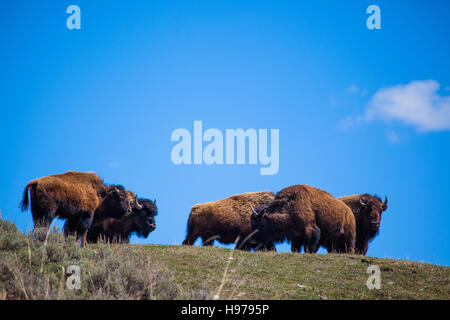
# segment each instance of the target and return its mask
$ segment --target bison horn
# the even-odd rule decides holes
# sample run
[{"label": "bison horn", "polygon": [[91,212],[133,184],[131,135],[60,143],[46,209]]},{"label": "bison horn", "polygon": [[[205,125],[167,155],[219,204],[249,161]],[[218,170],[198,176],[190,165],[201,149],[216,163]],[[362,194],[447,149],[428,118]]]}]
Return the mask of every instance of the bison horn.
[{"label": "bison horn", "polygon": [[388,200],[386,194],[385,196],[385,200],[383,206],[383,210],[384,212],[387,208],[387,206]]},{"label": "bison horn", "polygon": [[256,217],[257,216],[259,215],[255,210],[253,207],[254,206],[251,206],[251,209]]},{"label": "bison horn", "polygon": [[368,201],[364,202],[363,197],[360,197],[360,200],[359,198],[361,205],[366,206],[368,203]]},{"label": "bison horn", "polygon": [[135,204],[137,209],[140,210],[144,207],[139,203],[137,196],[136,194],[135,200]]},{"label": "bison horn", "polygon": [[156,197],[154,200],[154,205],[156,205]]}]

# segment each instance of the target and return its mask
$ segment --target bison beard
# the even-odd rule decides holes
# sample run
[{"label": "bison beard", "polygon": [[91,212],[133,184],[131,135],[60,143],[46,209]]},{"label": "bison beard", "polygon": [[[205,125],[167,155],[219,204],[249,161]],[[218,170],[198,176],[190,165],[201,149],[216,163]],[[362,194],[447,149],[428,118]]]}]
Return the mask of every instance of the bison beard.
[{"label": "bison beard", "polygon": [[355,251],[359,254],[366,255],[368,248],[369,242],[373,240],[378,235],[381,221],[382,212],[387,210],[387,204],[388,200],[386,196],[383,204],[381,198],[366,193],[357,195],[345,196],[338,199],[344,202],[352,211],[355,217],[356,223],[356,238]]},{"label": "bison beard", "polygon": [[[226,244],[232,244],[239,237],[236,247],[245,250],[249,250],[257,248],[260,244],[248,238],[252,232],[250,223],[251,207],[269,203],[275,198],[273,192],[250,192],[246,193],[238,194],[225,199],[194,205],[191,210],[188,221],[186,238],[183,242],[184,245],[191,245],[201,236],[204,246],[213,244],[216,239],[220,242]],[[265,249],[274,250],[273,244],[267,243]]]},{"label": "bison beard", "polygon": [[274,201],[269,204],[255,208],[251,218],[252,229],[257,230],[256,239],[262,242],[280,242],[287,240],[291,242],[291,250],[298,253],[303,245],[305,252],[316,253],[320,245],[324,247],[330,252],[353,252],[355,245],[355,220],[351,211],[348,207],[325,191],[306,185],[296,185],[284,189],[277,193]]}]

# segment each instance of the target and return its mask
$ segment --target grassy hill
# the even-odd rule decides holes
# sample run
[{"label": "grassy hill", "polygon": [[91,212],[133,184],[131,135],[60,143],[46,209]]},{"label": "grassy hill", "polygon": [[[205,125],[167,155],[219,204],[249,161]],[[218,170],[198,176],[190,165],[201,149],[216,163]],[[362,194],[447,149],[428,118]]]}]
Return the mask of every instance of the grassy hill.
[{"label": "grassy hill", "polygon": [[[133,249],[138,252],[148,252],[170,270],[174,272],[176,282],[187,288],[205,289],[216,294],[223,280],[225,270],[228,266],[226,277],[220,297],[226,299],[450,299],[450,268],[402,260],[370,258],[356,255],[304,254],[266,252],[245,252],[220,248],[204,247],[158,246],[141,246]],[[369,290],[365,284],[370,275],[366,271],[369,265],[379,265],[381,273],[381,289]]]},{"label": "grassy hill", "polygon": [[[450,299],[450,268],[409,261],[389,259],[380,259],[355,255],[322,255],[262,252],[245,252],[214,247],[197,247],[150,245],[146,246],[97,244],[81,249],[74,239],[64,240],[59,232],[37,232],[25,236],[11,223],[0,220],[0,298],[7,299],[211,299],[218,295],[219,299]],[[370,275],[366,272],[369,265],[378,265],[381,271],[381,289],[369,290],[365,284]],[[78,265],[81,271],[81,289],[68,289],[66,285],[69,275],[65,274],[69,265]]]}]

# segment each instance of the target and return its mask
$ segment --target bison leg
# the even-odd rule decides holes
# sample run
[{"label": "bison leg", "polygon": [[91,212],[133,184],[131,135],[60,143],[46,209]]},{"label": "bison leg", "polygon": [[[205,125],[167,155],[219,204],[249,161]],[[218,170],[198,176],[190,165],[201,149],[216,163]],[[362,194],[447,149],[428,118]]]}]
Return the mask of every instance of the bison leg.
[{"label": "bison leg", "polygon": [[93,213],[91,213],[87,211],[83,211],[80,215],[80,219],[77,224],[77,231],[79,231],[80,235],[84,235],[82,237],[82,241],[81,245],[83,246],[87,246],[87,242],[88,230],[91,225],[93,218]]},{"label": "bison leg", "polygon": [[330,241],[327,245],[326,247],[329,254],[330,253],[336,253],[337,247],[338,247],[336,243],[336,241]]},{"label": "bison leg", "polygon": [[214,240],[218,237],[213,235],[209,233],[206,234],[201,236],[203,244],[203,246],[213,246],[214,242]]},{"label": "bison leg", "polygon": [[33,220],[33,224],[34,228],[44,228],[48,229],[53,219],[56,215],[56,206],[55,202],[50,199],[47,194],[38,189],[34,185],[34,187],[30,189],[31,211]]},{"label": "bison leg", "polygon": [[319,247],[320,235],[321,234],[320,229],[316,226],[315,225],[312,229],[305,231],[304,242],[305,243],[304,247],[305,253],[316,253]]},{"label": "bison leg", "polygon": [[188,225],[187,235],[185,240],[184,240],[182,244],[185,245],[193,245],[194,243],[200,235],[195,229],[194,225],[190,218]]},{"label": "bison leg", "polygon": [[51,209],[45,210],[46,209],[42,209],[37,205],[33,205],[33,201],[31,205],[32,211],[33,225],[34,229],[39,228],[44,228],[48,229],[50,226],[53,219],[55,215],[55,210]]},{"label": "bison leg", "polygon": [[355,246],[355,242],[352,236],[348,236],[342,235],[339,239],[337,244],[336,251],[339,253],[354,253]]},{"label": "bison leg", "polygon": [[195,241],[196,241],[199,236],[200,235],[194,234],[188,231],[188,233],[185,240],[181,243],[184,245],[193,245]]},{"label": "bison leg", "polygon": [[298,238],[291,241],[291,252],[295,253],[296,252],[300,253],[303,245],[302,240],[299,238]]},{"label": "bison leg", "polygon": [[252,245],[248,243],[245,243],[241,245],[239,243],[236,247],[239,249],[245,251],[251,251],[252,247],[253,247]]},{"label": "bison leg", "polygon": [[364,243],[363,241],[363,244],[357,247],[356,247],[355,251],[357,254],[366,255],[367,251],[368,251],[368,247],[369,241],[365,241]]}]

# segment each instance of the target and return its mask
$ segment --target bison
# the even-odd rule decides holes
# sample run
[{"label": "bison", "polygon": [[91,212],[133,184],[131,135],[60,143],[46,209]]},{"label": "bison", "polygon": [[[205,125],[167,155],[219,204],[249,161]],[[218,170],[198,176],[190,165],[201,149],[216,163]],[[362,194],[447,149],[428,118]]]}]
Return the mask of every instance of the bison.
[{"label": "bison", "polygon": [[[110,193],[111,189],[103,183],[103,181],[96,173],[87,173],[72,171],[61,174],[57,174],[36,179],[29,182],[24,189],[23,196],[20,206],[23,211],[27,210],[30,201],[34,226],[35,228],[40,226],[48,228],[55,217],[73,221],[79,220],[76,226],[83,235],[82,245],[87,243],[87,230],[92,221],[94,213],[101,204],[106,196]],[[31,195],[28,199],[28,191]]]},{"label": "bison", "polygon": [[[95,210],[91,225],[99,221],[102,221],[107,218],[121,219],[127,212],[132,212],[132,204],[136,200],[136,196],[131,192],[127,190],[121,185],[110,185],[100,192],[103,199],[100,205]],[[63,228],[64,236],[73,235],[77,236],[82,235],[84,230],[89,227],[88,222],[90,217],[83,213],[69,217],[66,221]]]},{"label": "bison", "polygon": [[[269,203],[275,198],[273,192],[249,192],[247,193],[237,194],[221,200],[197,204],[192,207],[189,217],[187,227],[187,235],[182,245],[192,245],[198,237],[202,237],[203,245],[212,245],[216,237],[219,242],[226,244],[234,243],[239,237],[236,247],[246,250],[254,249],[259,245],[253,242],[248,238],[252,232],[250,222],[251,206],[257,206]],[[273,243],[266,243],[266,249],[274,250]]]},{"label": "bison", "polygon": [[327,248],[328,252],[353,252],[355,245],[355,219],[351,210],[342,202],[336,199],[327,192],[307,185],[294,185],[279,191],[271,203],[254,208],[251,217],[252,230],[258,230],[255,237],[257,241],[267,243],[282,242],[286,240],[291,241],[291,250],[298,253],[303,245],[305,252],[316,253],[320,245]]},{"label": "bison", "polygon": [[365,193],[366,194],[362,194],[340,197],[338,199],[344,202],[352,211],[355,217],[356,225],[356,235],[355,252],[359,254],[366,255],[368,248],[368,243],[378,235],[379,231],[382,213],[383,211],[387,210],[387,204],[388,200],[386,196],[383,204],[382,200],[378,196]]},{"label": "bison", "polygon": [[146,238],[156,227],[155,218],[158,212],[156,205],[156,200],[152,201],[147,199],[136,198],[131,213],[127,213],[119,218],[103,215],[97,218],[97,212],[94,218],[94,221],[88,231],[87,238],[89,243],[94,243],[101,239],[113,243],[129,243],[129,237],[134,232],[139,236]]}]

